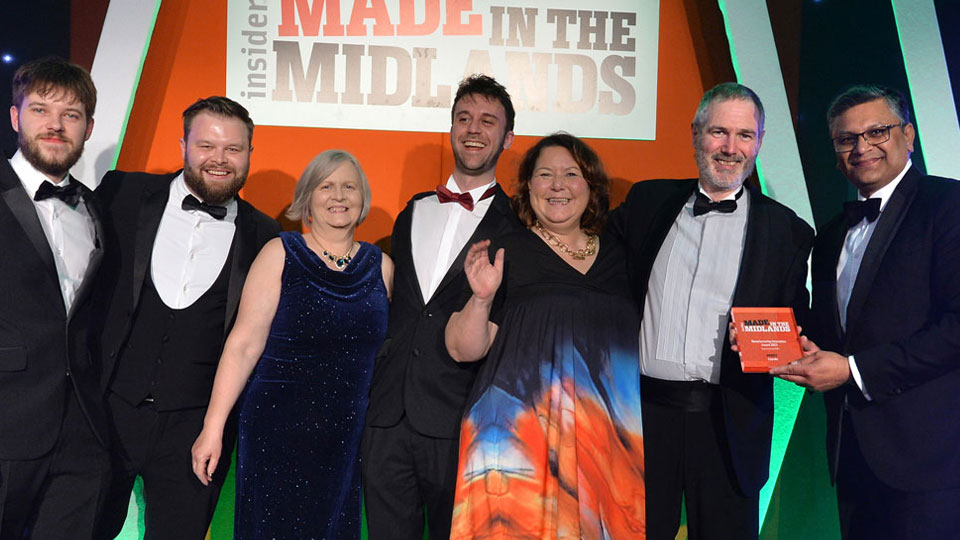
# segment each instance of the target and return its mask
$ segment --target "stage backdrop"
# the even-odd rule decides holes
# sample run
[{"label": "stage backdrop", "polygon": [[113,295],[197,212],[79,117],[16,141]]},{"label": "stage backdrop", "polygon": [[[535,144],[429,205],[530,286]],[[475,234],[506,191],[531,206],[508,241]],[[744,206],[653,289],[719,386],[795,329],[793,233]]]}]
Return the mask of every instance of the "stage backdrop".
[{"label": "stage backdrop", "polygon": [[[327,148],[342,148],[356,155],[371,181],[374,206],[368,219],[357,232],[360,239],[374,242],[389,235],[395,217],[412,194],[433,188],[448,177],[454,166],[448,138],[449,107],[415,107],[413,92],[403,105],[364,105],[318,102],[316,86],[309,102],[279,103],[293,107],[300,122],[314,127],[282,126],[286,108],[250,100],[243,85],[231,89],[229,61],[240,55],[241,71],[252,61],[277,63],[274,51],[260,58],[247,57],[254,45],[237,45],[230,33],[234,14],[268,2],[242,1],[232,8],[226,0],[198,2],[168,0],[161,3],[116,165],[121,170],[171,171],[182,166],[178,142],[182,134],[180,114],[196,98],[232,92],[251,106],[256,127],[250,179],[242,195],[270,215],[278,218],[291,199],[294,182],[311,158]],[[627,33],[617,40],[635,40],[636,58],[654,56],[629,79],[637,101],[632,110],[643,111],[644,119],[636,123],[658,121],[645,137],[656,140],[598,139],[590,141],[602,157],[615,182],[614,197],[621,200],[632,182],[643,178],[696,176],[689,124],[704,88],[734,76],[731,71],[697,63],[707,53],[701,36],[693,37],[686,9],[680,1],[660,3],[630,2],[632,16],[622,18]],[[584,119],[600,134],[609,123],[612,132],[622,117],[572,112],[566,115],[571,121],[535,129],[537,119],[549,116],[531,110],[525,97],[516,119],[516,132],[539,135],[561,128],[582,136]],[[467,65],[468,51],[452,60],[452,71],[432,66],[430,94],[443,94],[446,86],[453,92]],[[319,10],[323,2],[271,0],[273,44],[282,41],[283,5],[301,6],[293,22],[304,33],[303,10]],[[521,135],[499,161],[497,177],[510,191],[520,156],[537,138]],[[442,10],[437,34],[416,39],[419,48],[436,48],[438,57],[456,51],[441,31],[450,12]],[[345,86],[347,59],[343,53],[334,56],[333,69],[316,66],[319,87],[326,76]],[[348,36],[289,37],[299,50],[310,52],[317,43],[344,43],[349,47]],[[539,7],[533,23],[551,38],[536,46],[552,50],[556,24],[548,24],[547,6]],[[449,0],[444,5],[458,6],[460,20],[469,23],[471,14],[492,22],[494,13],[465,7],[476,3]],[[490,37],[483,37],[482,51],[488,51],[497,77],[509,84],[510,71],[496,72],[496,64],[505,58],[502,47],[489,45]],[[652,44],[649,36],[640,36],[642,16],[659,21],[659,38]],[[592,58],[577,48],[581,32],[580,26],[568,22],[567,38],[575,55]],[[629,92],[603,90],[598,82],[596,111],[605,92],[617,103]],[[627,55],[593,49],[586,51],[600,67],[605,57]],[[503,9],[503,41],[510,39],[510,24],[520,24]],[[295,67],[285,67],[287,80],[297,99]],[[277,88],[274,71],[262,93],[272,96]],[[392,111],[406,120],[379,121],[375,117]],[[361,74],[360,96],[369,100],[368,80]],[[356,64],[362,71],[374,63],[368,53]],[[359,124],[377,129],[343,129],[337,122]],[[346,91],[331,85],[335,98],[343,102]],[[370,18],[363,26],[372,36],[376,18]],[[302,54],[300,68],[310,72],[307,54]],[[527,89],[508,87],[514,95],[527,96]],[[349,27],[348,10],[343,8],[339,17]],[[616,19],[608,14],[604,24],[611,29]],[[604,38],[608,43],[616,34],[608,28]],[[412,20],[423,21],[424,13],[418,10]],[[388,60],[386,70],[395,69],[395,60]],[[553,64],[549,71],[555,79],[558,68]],[[259,13],[246,13],[247,23]],[[245,30],[239,27],[235,37],[242,37]],[[467,36],[466,51],[475,37]],[[555,87],[543,90],[555,97]],[[644,43],[654,50],[639,51]],[[392,25],[400,26],[399,12]],[[572,78],[582,84],[582,74]],[[396,92],[395,83],[385,91]],[[655,100],[655,107],[641,102]]]},{"label": "stage backdrop", "polygon": [[516,126],[517,135],[540,135],[563,129],[589,138],[655,139],[658,17],[658,0],[597,0],[585,11],[580,0],[521,1],[457,0],[383,1],[347,0],[293,1],[254,0],[229,2],[227,25],[227,94],[247,107],[260,124],[305,127],[367,129],[448,132],[450,110],[459,79],[477,72],[493,75],[508,87],[523,121]]},{"label": "stage backdrop", "polygon": [[[180,169],[181,111],[199,97],[227,94],[248,105],[257,124],[250,178],[242,196],[280,221],[298,175],[314,155],[328,148],[342,148],[356,155],[370,179],[374,202],[369,218],[358,230],[358,239],[377,242],[389,236],[396,215],[412,195],[443,183],[454,168],[448,134],[450,108],[458,79],[474,71],[489,72],[507,85],[517,103],[516,141],[498,162],[497,177],[511,192],[520,156],[541,136],[559,128],[590,139],[614,180],[613,203],[617,205],[633,182],[650,178],[682,178],[696,176],[689,125],[702,91],[720,82],[739,79],[730,51],[741,37],[728,19],[742,20],[751,3],[702,0],[627,1],[596,0],[587,11],[566,0],[546,2],[435,0],[394,2],[301,0],[155,0],[148,42],[130,46],[144,49],[131,105],[113,104],[123,110],[119,144],[113,151],[116,169],[164,172]],[[767,498],[773,489],[801,396],[792,385],[778,384],[778,395],[793,395],[777,413],[781,425]],[[227,485],[210,534],[214,538],[232,538],[233,485]],[[748,64],[763,54],[765,62],[777,63],[775,48],[739,50],[739,61]],[[794,141],[788,106],[774,112],[786,118],[772,136]],[[786,103],[779,72],[770,75],[768,96]],[[126,532],[134,537],[142,531],[136,498]],[[773,43],[765,8],[751,14],[761,23],[763,39]],[[829,502],[833,494],[811,498],[810,481],[795,496]],[[134,1],[114,0],[110,8],[144,9]],[[99,165],[112,149],[95,154]],[[780,514],[781,496],[770,509]],[[88,183],[97,182],[94,174],[85,176]],[[810,209],[795,207],[802,216]]]}]

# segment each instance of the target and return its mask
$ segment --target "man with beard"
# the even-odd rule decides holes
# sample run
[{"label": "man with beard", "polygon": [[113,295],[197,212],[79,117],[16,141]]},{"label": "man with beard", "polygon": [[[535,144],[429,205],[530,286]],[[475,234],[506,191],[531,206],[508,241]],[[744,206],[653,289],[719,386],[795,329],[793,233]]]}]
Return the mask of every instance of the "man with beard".
[{"label": "man with beard", "polygon": [[0,382],[0,538],[89,538],[109,477],[106,421],[95,368],[87,344],[90,293],[102,253],[99,215],[90,191],[67,173],[79,158],[93,127],[96,90],[86,70],[59,58],[51,57],[23,64],[14,75],[12,89],[11,125],[18,134],[18,151],[11,160],[0,160]]},{"label": "man with beard", "polygon": [[415,195],[396,219],[391,242],[395,273],[387,340],[377,359],[371,390],[362,450],[364,495],[370,538],[421,539],[424,531],[424,506],[431,538],[449,538],[456,478],[460,419],[479,364],[459,364],[449,357],[444,342],[445,326],[452,312],[460,310],[470,295],[462,265],[470,245],[482,239],[494,238],[522,227],[509,206],[507,196],[496,182],[495,169],[499,156],[513,141],[514,110],[507,89],[488,76],[478,75],[462,80],[453,104],[450,140],[454,155],[454,171],[445,184],[437,185],[437,190]]},{"label": "man with beard", "polygon": [[[107,173],[97,191],[105,207],[105,234],[107,251],[97,292],[98,310],[102,316],[99,352],[112,435],[113,479],[97,538],[114,538],[123,526],[135,477],[142,476],[147,538],[204,538],[230,461],[227,451],[211,483],[204,487],[192,473],[190,449],[201,429],[223,343],[234,321],[245,276],[260,248],[280,230],[276,222],[236,196],[247,178],[254,126],[245,108],[224,96],[200,99],[183,112],[184,133],[180,143],[185,166],[181,172],[163,175],[114,171]],[[224,448],[233,448],[236,426],[228,426],[223,439]]]},{"label": "man with beard", "polygon": [[765,374],[743,374],[737,353],[731,351],[726,337],[731,306],[790,306],[801,319],[808,309],[808,295],[805,287],[808,255],[813,241],[813,230],[791,211],[743,182],[752,172],[763,139],[764,112],[758,96],[746,86],[726,82],[709,90],[702,98],[691,127],[699,178],[687,180],[652,180],[635,183],[623,204],[611,214],[611,228],[623,239],[628,251],[628,271],[643,317],[640,330],[641,388],[647,498],[647,538],[674,539],[679,526],[682,498],[686,503],[689,538],[732,539],[758,538],[759,491],[767,480],[773,415],[772,378]]}]

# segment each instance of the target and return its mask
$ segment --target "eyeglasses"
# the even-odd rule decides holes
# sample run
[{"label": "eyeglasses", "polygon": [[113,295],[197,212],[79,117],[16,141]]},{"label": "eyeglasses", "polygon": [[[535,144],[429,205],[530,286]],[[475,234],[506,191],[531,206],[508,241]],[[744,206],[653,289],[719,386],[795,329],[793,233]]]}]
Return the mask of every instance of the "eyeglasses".
[{"label": "eyeglasses", "polygon": [[887,142],[890,138],[890,130],[895,127],[901,127],[905,124],[898,123],[886,125],[877,126],[863,132],[844,134],[832,139],[833,145],[836,153],[844,153],[852,151],[857,145],[861,137],[869,144],[875,146]]}]

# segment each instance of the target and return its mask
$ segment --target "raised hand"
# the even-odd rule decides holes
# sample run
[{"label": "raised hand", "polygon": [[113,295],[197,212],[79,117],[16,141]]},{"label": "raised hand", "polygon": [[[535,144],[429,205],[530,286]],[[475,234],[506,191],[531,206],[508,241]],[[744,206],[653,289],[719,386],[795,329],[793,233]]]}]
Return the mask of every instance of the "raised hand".
[{"label": "raised hand", "polygon": [[491,240],[484,240],[474,244],[469,250],[464,263],[464,270],[474,296],[481,300],[490,300],[501,284],[503,274],[504,248],[497,249],[493,265],[489,261],[488,250]]}]

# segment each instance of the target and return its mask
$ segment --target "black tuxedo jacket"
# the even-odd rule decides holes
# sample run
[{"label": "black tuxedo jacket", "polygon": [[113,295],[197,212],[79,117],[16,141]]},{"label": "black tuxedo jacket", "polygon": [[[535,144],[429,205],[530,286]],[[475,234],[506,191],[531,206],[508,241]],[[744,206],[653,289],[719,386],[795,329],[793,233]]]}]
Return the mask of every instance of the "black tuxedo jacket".
[{"label": "black tuxedo jacket", "polygon": [[[106,174],[96,192],[104,208],[104,228],[108,254],[104,260],[96,296],[100,339],[96,350],[103,363],[102,386],[106,390],[115,368],[117,357],[125,343],[132,325],[132,318],[141,299],[145,275],[149,270],[155,238],[168,197],[171,183],[180,173],[161,175],[112,171]],[[279,233],[280,227],[276,221],[257,210],[247,202],[237,198],[238,212],[231,253],[231,261],[223,341],[233,324],[247,271],[264,244]],[[183,371],[183,378],[206,378],[210,384],[192,384],[188,386],[206,395],[192,396],[205,402],[209,395],[218,358],[196,358],[190,363],[196,368]]]},{"label": "black tuxedo jacket", "polygon": [[71,181],[80,184],[82,199],[95,224],[97,243],[80,289],[69,313],[65,309],[54,258],[35,207],[8,161],[0,158],[0,285],[0,412],[0,460],[23,460],[37,458],[50,451],[58,439],[65,409],[68,387],[72,387],[87,420],[102,445],[106,440],[106,422],[102,397],[98,389],[99,368],[90,355],[87,339],[93,281],[103,255],[103,235],[98,208],[90,190],[71,177]]},{"label": "black tuxedo jacket", "polygon": [[[813,242],[813,230],[791,210],[747,186],[751,196],[746,228],[746,237],[732,306],[757,307],[789,306],[793,308],[799,321],[803,321],[809,310],[809,297],[806,289],[807,261]],[[738,354],[730,350],[728,339],[724,338],[720,382],[727,440],[740,489],[748,496],[756,496],[768,477],[773,415],[773,395],[772,378],[765,374],[744,374],[741,370]],[[642,310],[652,267],[664,240],[683,206],[699,185],[696,179],[683,180],[653,180],[638,182],[631,189],[625,202],[611,214],[610,228],[623,239],[627,250],[628,272],[640,310]]]},{"label": "black tuxedo jacket", "polygon": [[960,488],[960,292],[960,183],[950,179],[926,176],[911,167],[895,190],[879,218],[863,257],[847,309],[847,332],[841,330],[836,295],[836,267],[847,229],[841,215],[819,233],[813,256],[813,308],[816,321],[815,341],[823,349],[853,355],[871,401],[867,401],[853,382],[825,394],[828,418],[828,453],[832,477],[836,479],[841,420],[847,413],[863,455],[872,472],[891,487],[906,491]]},{"label": "black tuxedo jacket", "polygon": [[463,307],[471,294],[463,269],[464,258],[471,245],[481,240],[496,238],[522,227],[509,205],[508,197],[498,185],[491,205],[475,231],[448,270],[429,302],[424,302],[417,277],[411,249],[411,229],[414,201],[434,193],[428,192],[415,195],[396,219],[391,241],[392,255],[395,264],[394,285],[386,343],[378,356],[370,392],[370,402],[366,420],[368,426],[392,427],[406,414],[413,427],[420,433],[431,437],[458,438],[463,408],[480,363],[458,363],[449,356],[445,344],[445,328],[450,315]]}]

